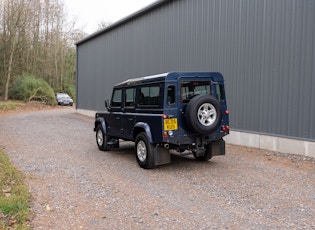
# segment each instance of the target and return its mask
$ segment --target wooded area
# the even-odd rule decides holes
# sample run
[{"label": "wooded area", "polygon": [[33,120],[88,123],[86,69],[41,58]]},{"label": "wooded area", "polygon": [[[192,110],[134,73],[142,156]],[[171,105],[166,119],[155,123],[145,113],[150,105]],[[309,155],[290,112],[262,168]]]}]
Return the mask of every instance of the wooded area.
[{"label": "wooded area", "polygon": [[62,0],[0,0],[0,99],[8,100],[8,92],[11,84],[18,76],[29,75],[44,79],[52,87],[55,92],[71,91],[75,92],[75,47],[74,43],[85,35],[82,31],[75,29],[75,21],[69,22],[66,17],[66,11]]}]

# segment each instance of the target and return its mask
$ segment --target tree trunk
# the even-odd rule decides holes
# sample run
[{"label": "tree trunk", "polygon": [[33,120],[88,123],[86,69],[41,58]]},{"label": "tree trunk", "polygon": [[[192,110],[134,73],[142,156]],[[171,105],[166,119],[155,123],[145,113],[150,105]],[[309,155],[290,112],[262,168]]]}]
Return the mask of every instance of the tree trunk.
[{"label": "tree trunk", "polygon": [[13,38],[13,42],[11,51],[10,52],[10,56],[8,66],[8,70],[6,82],[5,87],[5,96],[4,100],[7,101],[8,99],[9,86],[11,78],[12,67],[13,63],[13,59],[15,48],[16,38]]}]

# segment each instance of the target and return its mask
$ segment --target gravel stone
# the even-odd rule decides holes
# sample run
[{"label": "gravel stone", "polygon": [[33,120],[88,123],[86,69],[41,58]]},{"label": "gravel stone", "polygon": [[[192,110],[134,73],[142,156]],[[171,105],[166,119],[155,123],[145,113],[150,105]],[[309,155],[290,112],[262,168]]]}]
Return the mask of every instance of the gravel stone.
[{"label": "gravel stone", "polygon": [[93,130],[94,119],[77,114],[73,108],[48,110],[5,115],[0,115],[0,146],[8,155],[13,164],[26,174],[26,181],[33,198],[32,208],[34,215],[31,224],[33,229],[238,229],[315,229],[315,160],[308,157],[277,153],[258,149],[228,145],[226,156],[214,157],[208,162],[198,162],[190,155],[183,157],[173,154],[171,164],[160,166],[152,170],[144,170],[138,166],[134,153],[134,143],[121,141],[121,149],[107,152],[99,151],[95,142],[95,134]]}]

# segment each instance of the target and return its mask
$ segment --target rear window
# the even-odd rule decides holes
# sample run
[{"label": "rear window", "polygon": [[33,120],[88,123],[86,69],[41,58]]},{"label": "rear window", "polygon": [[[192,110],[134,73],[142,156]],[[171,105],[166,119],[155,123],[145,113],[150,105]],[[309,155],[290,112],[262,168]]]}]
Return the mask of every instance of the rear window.
[{"label": "rear window", "polygon": [[187,82],[182,82],[181,85],[181,101],[182,103],[186,103],[189,102],[190,99],[197,95],[211,95],[211,82],[209,81],[191,81]]}]

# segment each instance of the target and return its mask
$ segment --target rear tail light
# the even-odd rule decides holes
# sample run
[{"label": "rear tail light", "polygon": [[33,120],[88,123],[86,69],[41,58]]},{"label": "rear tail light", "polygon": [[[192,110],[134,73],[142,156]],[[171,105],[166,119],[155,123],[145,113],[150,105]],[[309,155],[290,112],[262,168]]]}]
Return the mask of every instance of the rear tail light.
[{"label": "rear tail light", "polygon": [[224,126],[224,124],[221,128],[221,130],[227,133],[229,133],[229,130],[230,132],[229,126]]}]

